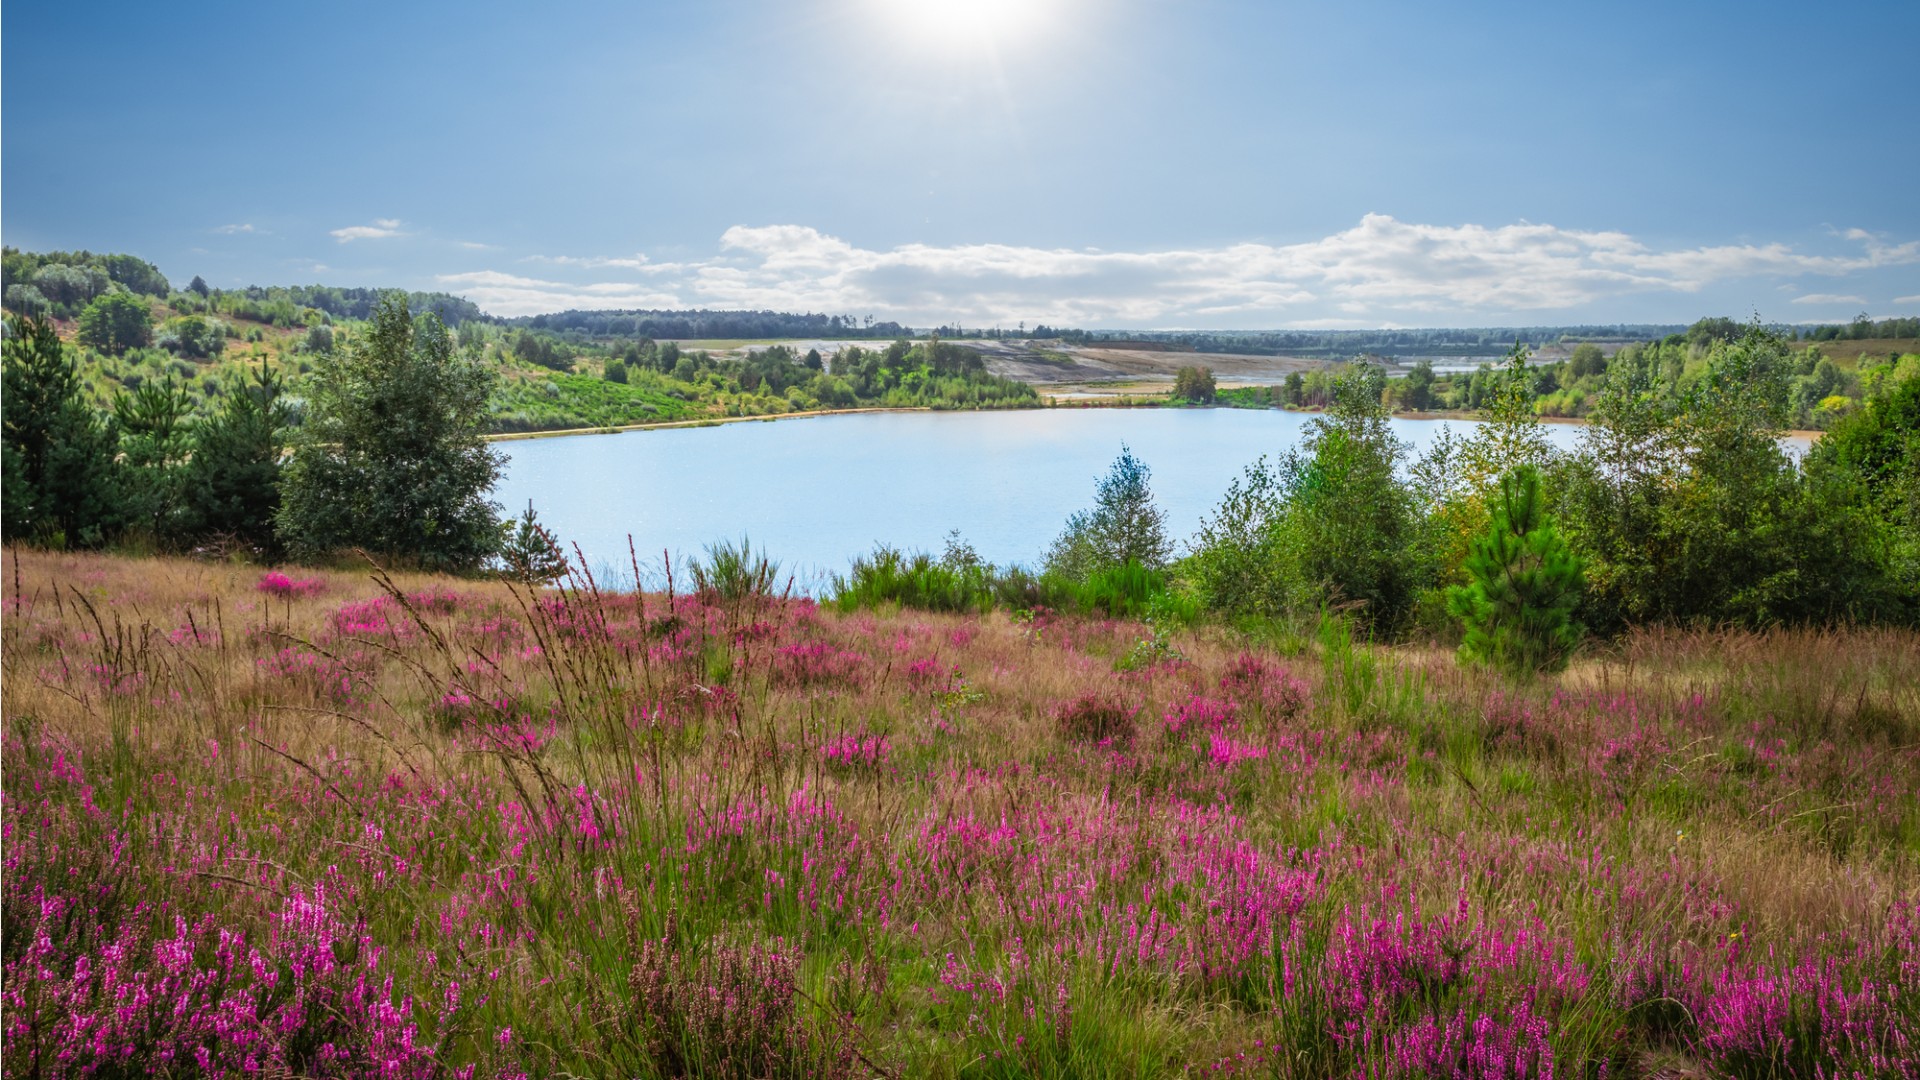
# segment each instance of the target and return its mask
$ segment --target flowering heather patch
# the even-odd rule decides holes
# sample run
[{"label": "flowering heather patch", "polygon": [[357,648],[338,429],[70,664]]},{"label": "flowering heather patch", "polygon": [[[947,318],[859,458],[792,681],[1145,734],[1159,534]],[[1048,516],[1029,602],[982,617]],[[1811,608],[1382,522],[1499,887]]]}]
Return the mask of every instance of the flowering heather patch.
[{"label": "flowering heather patch", "polygon": [[1059,705],[1054,711],[1055,724],[1064,738],[1104,746],[1129,743],[1135,732],[1139,706],[1129,707],[1115,698],[1098,692],[1089,692]]},{"label": "flowering heather patch", "polygon": [[[505,583],[330,577],[351,603],[283,604],[219,565],[21,552],[21,602],[0,622],[0,1030],[6,1075],[1181,1077],[1920,1077],[1920,636],[1884,630],[1762,635],[1642,632],[1535,684],[1507,685],[1430,650],[1367,647],[1281,659],[1212,628],[1164,633],[1177,662],[1125,666],[1148,628],[1109,620],[837,613],[783,598],[511,593]],[[94,615],[52,583],[85,581]]]},{"label": "flowering heather patch", "polygon": [[839,648],[828,642],[815,642],[778,646],[774,654],[773,679],[776,684],[789,687],[836,686],[857,687],[865,682],[869,660],[865,654]]},{"label": "flowering heather patch", "polygon": [[325,590],[325,583],[319,579],[295,579],[278,571],[270,571],[262,576],[256,587],[258,591],[281,599],[298,599],[317,594]]},{"label": "flowering heather patch", "polygon": [[878,769],[886,764],[891,750],[891,744],[885,736],[860,733],[840,735],[828,740],[821,748],[821,755],[826,761],[848,768]]}]

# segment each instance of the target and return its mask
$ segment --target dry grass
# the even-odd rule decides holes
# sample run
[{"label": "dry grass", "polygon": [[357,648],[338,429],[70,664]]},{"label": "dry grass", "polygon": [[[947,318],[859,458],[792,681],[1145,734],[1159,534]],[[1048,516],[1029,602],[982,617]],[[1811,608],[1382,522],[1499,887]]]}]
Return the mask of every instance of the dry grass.
[{"label": "dry grass", "polygon": [[[299,1033],[319,1022],[353,1062],[397,1061],[396,1076],[473,1065],[483,1074],[762,1075],[804,1067],[899,1075],[1175,1075],[1204,1068],[1265,1075],[1478,1074],[1432,1041],[1460,1022],[1520,1075],[1691,1069],[1766,1077],[1841,1067],[1901,1075],[1889,1048],[1915,1036],[1920,974],[1920,637],[1884,630],[1736,634],[1647,631],[1594,653],[1559,680],[1515,688],[1458,668],[1445,652],[1330,644],[1293,658],[1261,651],[1218,629],[1176,635],[1177,659],[1136,670],[1137,624],[912,614],[843,616],[771,597],[601,596],[584,580],[559,595],[426,576],[287,571],[318,588],[264,593],[257,568],[9,551],[4,649],[7,974],[9,1027],[8,1071],[50,1061],[53,1020],[112,1008],[74,988],[74,964],[121,939],[152,968],[179,915],[272,949],[277,925],[325,883],[333,946],[392,984],[315,983]],[[761,1012],[660,1019],[635,1012],[641,955],[686,980],[773,979],[737,990]],[[1852,1028],[1808,1031],[1738,1011],[1750,999],[1836,1010],[1845,994]],[[1133,711],[1132,738],[1061,723],[1089,693]],[[265,1054],[288,1069],[321,1069],[319,1052],[292,1037]],[[88,915],[49,923],[50,899],[64,895]],[[143,1028],[142,1053],[192,1040]],[[112,882],[113,906],[84,900]]]}]

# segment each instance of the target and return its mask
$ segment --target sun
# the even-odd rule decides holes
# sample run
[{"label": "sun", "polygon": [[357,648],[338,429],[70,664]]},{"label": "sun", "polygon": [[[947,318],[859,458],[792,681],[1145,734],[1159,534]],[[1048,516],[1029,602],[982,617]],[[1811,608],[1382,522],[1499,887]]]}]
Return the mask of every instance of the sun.
[{"label": "sun", "polygon": [[899,29],[922,44],[961,46],[1002,46],[1016,42],[1040,29],[1051,5],[1044,0],[876,0],[876,4]]}]

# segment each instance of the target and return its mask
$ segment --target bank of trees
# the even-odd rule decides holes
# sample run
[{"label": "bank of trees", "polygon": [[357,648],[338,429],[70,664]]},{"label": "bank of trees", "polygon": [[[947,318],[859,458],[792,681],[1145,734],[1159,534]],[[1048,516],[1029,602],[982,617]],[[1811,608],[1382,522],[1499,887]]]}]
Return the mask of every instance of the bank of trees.
[{"label": "bank of trees", "polygon": [[4,528],[8,539],[62,547],[96,547],[111,543],[150,549],[247,549],[269,558],[288,553],[312,559],[355,547],[417,565],[458,571],[476,568],[499,551],[506,531],[487,495],[498,475],[498,458],[482,440],[494,374],[455,350],[446,325],[433,314],[412,315],[406,295],[394,293],[375,310],[367,331],[325,362],[309,383],[304,423],[297,425],[280,375],[263,365],[224,389],[219,409],[205,418],[192,416],[188,396],[173,379],[148,381],[115,397],[111,411],[103,412],[85,400],[74,356],[44,319],[10,317],[4,347]]},{"label": "bank of trees", "polygon": [[[1301,444],[1249,466],[1178,556],[1155,543],[1147,555],[1104,539],[1108,534],[1162,535],[1154,524],[1146,465],[1127,451],[1097,490],[1096,510],[1074,517],[1036,575],[1016,568],[973,570],[981,603],[1073,605],[1133,571],[1149,594],[1135,606],[1141,611],[1204,612],[1237,623],[1286,624],[1338,612],[1378,638],[1424,637],[1462,642],[1462,659],[1519,672],[1557,668],[1585,633],[1612,634],[1634,624],[1747,625],[1920,622],[1920,372],[1888,378],[1801,461],[1784,452],[1780,440],[1790,412],[1793,343],[1756,327],[1710,343],[1700,376],[1677,386],[1658,371],[1658,353],[1609,367],[1578,447],[1558,453],[1541,434],[1537,406],[1539,373],[1522,348],[1487,373],[1481,424],[1461,438],[1443,437],[1417,457],[1389,428],[1387,379],[1376,365],[1352,364],[1334,378],[1325,412],[1311,420]],[[881,574],[846,582],[845,595],[866,603],[888,599]]]}]

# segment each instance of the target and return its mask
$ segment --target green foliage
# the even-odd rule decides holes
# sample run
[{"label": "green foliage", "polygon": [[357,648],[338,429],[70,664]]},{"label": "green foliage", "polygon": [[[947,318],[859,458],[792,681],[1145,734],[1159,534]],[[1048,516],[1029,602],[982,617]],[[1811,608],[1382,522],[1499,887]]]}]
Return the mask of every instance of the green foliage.
[{"label": "green foliage", "polygon": [[280,482],[291,414],[281,378],[263,364],[223,396],[221,410],[197,425],[191,458],[187,462],[182,490],[182,531],[191,539],[231,541],[271,555],[279,551],[274,522],[281,503]]},{"label": "green foliage", "polygon": [[81,343],[114,355],[120,355],[133,348],[146,346],[151,341],[151,316],[146,303],[127,292],[111,292],[94,299],[79,316],[77,338]]},{"label": "green foliage", "polygon": [[1192,585],[1203,604],[1213,610],[1236,616],[1254,615],[1272,617],[1290,607],[1283,534],[1278,527],[1285,513],[1284,489],[1280,477],[1263,456],[1232,482],[1219,508],[1202,522],[1192,545],[1193,553],[1179,564],[1180,578]]},{"label": "green foliage", "polygon": [[712,594],[721,600],[731,602],[770,596],[778,579],[779,565],[763,552],[756,552],[745,537],[737,544],[724,540],[707,546],[704,559],[693,560],[689,568],[696,588],[699,592]]},{"label": "green foliage", "polygon": [[297,553],[316,554],[352,547],[409,559],[432,568],[471,570],[495,552],[500,540],[497,507],[486,498],[498,475],[501,460],[482,439],[494,374],[469,358],[457,356],[444,323],[435,315],[410,316],[404,294],[392,293],[382,303],[369,327],[338,356],[324,358],[313,379],[307,417],[285,474],[278,520],[281,538]]},{"label": "green foliage", "polygon": [[1892,616],[1910,608],[1888,557],[1893,538],[1871,510],[1870,484],[1828,465],[1832,452],[1819,453],[1806,469],[1796,468],[1778,443],[1788,411],[1789,358],[1781,338],[1753,327],[1737,340],[1713,346],[1701,370],[1683,390],[1664,376],[1657,353],[1614,364],[1580,451],[1554,469],[1551,484],[1569,544],[1589,568],[1588,622],[1608,631],[1641,622],[1816,622]]},{"label": "green foliage", "polygon": [[499,557],[507,575],[514,580],[530,585],[544,585],[566,577],[570,569],[569,560],[555,536],[539,522],[530,501],[527,509],[519,518],[507,523]]},{"label": "green foliage", "polygon": [[894,604],[911,609],[941,612],[983,612],[991,608],[995,599],[992,567],[956,556],[951,544],[946,558],[937,559],[923,552],[906,555],[884,544],[877,546],[871,555],[854,559],[848,578],[835,578],[832,602],[843,612]]},{"label": "green foliage", "polygon": [[190,315],[167,320],[154,340],[155,345],[178,356],[197,359],[213,358],[225,350],[227,327],[220,320],[199,315]]},{"label": "green foliage", "polygon": [[1141,618],[1154,609],[1156,599],[1168,591],[1169,577],[1163,570],[1150,568],[1132,558],[1120,563],[1101,566],[1071,590],[1074,600],[1079,610],[1098,613],[1114,618]]},{"label": "green foliage", "polygon": [[1123,445],[1122,452],[1106,476],[1098,482],[1094,509],[1074,514],[1046,556],[1045,570],[1074,581],[1087,581],[1096,571],[1132,562],[1150,570],[1164,569],[1173,550],[1165,532],[1165,512],[1155,505],[1149,483],[1151,470]]},{"label": "green foliage", "polygon": [[120,520],[116,466],[116,433],[83,398],[78,371],[49,322],[31,318],[8,318],[4,343],[4,394],[0,396],[0,425],[4,430],[4,488],[0,490],[6,535],[60,545],[93,547],[105,542]]},{"label": "green foliage", "polygon": [[1311,422],[1301,447],[1282,458],[1278,470],[1285,506],[1275,543],[1284,561],[1285,592],[1300,604],[1360,605],[1359,617],[1374,630],[1390,632],[1401,625],[1412,610],[1418,592],[1431,576],[1419,546],[1420,526],[1413,494],[1396,473],[1408,449],[1389,432],[1382,396],[1386,377],[1376,365],[1357,364],[1339,378],[1330,413]]},{"label": "green foliage", "polygon": [[1434,401],[1433,389],[1435,381],[1435,374],[1430,362],[1421,360],[1411,368],[1401,385],[1401,399],[1406,408],[1416,411],[1425,411],[1433,407]]},{"label": "green foliage", "polygon": [[1213,370],[1209,367],[1183,366],[1177,370],[1173,391],[1174,399],[1200,404],[1210,404],[1215,400],[1217,388]]},{"label": "green foliage", "polygon": [[1460,651],[1463,660],[1488,665],[1514,675],[1561,670],[1583,631],[1573,616],[1582,595],[1582,570],[1547,516],[1539,472],[1531,466],[1522,466],[1501,479],[1487,531],[1473,543],[1466,562],[1469,584],[1448,589],[1448,611],[1461,620],[1466,633]]},{"label": "green foliage", "polygon": [[169,377],[164,381],[146,381],[131,393],[117,393],[112,404],[119,435],[122,512],[128,524],[157,544],[174,538],[183,493],[184,466],[191,441],[188,394]]}]

